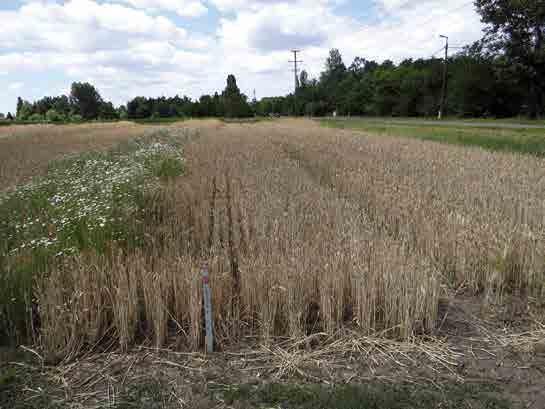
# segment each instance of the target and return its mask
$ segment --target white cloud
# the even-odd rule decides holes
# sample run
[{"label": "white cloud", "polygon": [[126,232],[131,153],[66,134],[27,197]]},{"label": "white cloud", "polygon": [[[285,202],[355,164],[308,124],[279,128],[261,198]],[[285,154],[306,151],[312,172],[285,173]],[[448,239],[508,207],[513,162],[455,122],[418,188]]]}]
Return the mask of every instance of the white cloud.
[{"label": "white cloud", "polygon": [[12,83],[8,86],[10,90],[18,90],[24,87],[24,83],[20,82],[15,82],[13,83]]},{"label": "white cloud", "polygon": [[[0,12],[0,37],[5,39],[0,56],[0,77],[5,90],[13,82],[25,81],[26,86],[19,90],[22,94],[34,84],[47,82],[47,74],[52,71],[64,73],[65,79],[51,83],[51,94],[60,89],[62,81],[83,80],[94,82],[106,97],[119,104],[136,95],[170,95],[185,93],[194,97],[223,88],[227,74],[236,74],[240,88],[249,95],[255,87],[259,96],[288,93],[294,84],[288,61],[291,57],[289,50],[296,47],[302,49],[303,67],[313,76],[318,76],[330,48],[339,48],[347,66],[355,56],[378,60],[391,59],[397,62],[409,57],[428,57],[442,45],[439,34],[449,35],[453,45],[464,45],[481,37],[481,24],[478,16],[467,0],[449,0],[448,6],[441,0],[374,0],[378,20],[361,21],[349,15],[340,13],[337,7],[344,0],[59,0],[27,0],[18,10]],[[191,29],[192,20],[188,20],[188,26],[181,27],[178,19],[167,17],[174,13],[187,16],[207,12],[204,3],[221,11],[219,20],[212,20],[207,31],[216,33],[217,40]]]},{"label": "white cloud", "polygon": [[19,50],[37,50],[92,51],[100,49],[123,49],[134,41],[149,38],[173,43],[182,46],[191,46],[192,39],[184,28],[178,26],[164,16],[150,16],[143,11],[117,4],[102,4],[92,0],[69,0],[63,4],[34,1],[28,2],[16,11],[0,11],[0,36],[10,40],[6,43],[8,48]]},{"label": "white cloud", "polygon": [[300,48],[322,46],[336,29],[335,25],[341,21],[325,7],[318,5],[310,9],[305,7],[301,4],[292,4],[280,3],[264,7],[256,11],[245,10],[237,13],[236,17],[231,19],[226,18],[222,19],[219,34],[222,39],[224,47],[230,49],[250,48],[262,54],[271,51],[288,50],[295,47]]},{"label": "white cloud", "polygon": [[246,10],[250,10],[257,11],[267,7],[281,5],[293,6],[296,5],[303,5],[310,9],[315,6],[334,5],[339,4],[344,2],[344,0],[270,0],[209,0],[215,7],[222,12],[236,12]]},{"label": "white cloud", "polygon": [[144,9],[148,11],[153,11],[157,12],[162,11],[174,12],[183,17],[198,17],[207,13],[208,9],[201,1],[197,0],[120,0],[121,2],[126,3],[136,8]]}]

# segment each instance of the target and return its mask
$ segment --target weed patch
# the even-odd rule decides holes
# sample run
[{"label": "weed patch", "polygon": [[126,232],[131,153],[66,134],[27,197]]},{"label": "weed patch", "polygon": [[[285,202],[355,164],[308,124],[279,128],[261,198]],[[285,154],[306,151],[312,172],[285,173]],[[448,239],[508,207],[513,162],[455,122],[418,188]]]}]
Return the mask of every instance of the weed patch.
[{"label": "weed patch", "polygon": [[161,185],[161,181],[183,174],[184,164],[179,146],[165,133],[154,133],[122,145],[108,152],[91,152],[66,158],[52,163],[46,176],[0,195],[0,318],[7,323],[7,328],[0,329],[0,338],[8,336],[17,339],[30,331],[33,301],[32,292],[35,274],[47,274],[49,268],[62,262],[63,257],[88,252],[103,254],[114,244],[118,247],[134,247],[143,244],[143,229],[146,207]]}]

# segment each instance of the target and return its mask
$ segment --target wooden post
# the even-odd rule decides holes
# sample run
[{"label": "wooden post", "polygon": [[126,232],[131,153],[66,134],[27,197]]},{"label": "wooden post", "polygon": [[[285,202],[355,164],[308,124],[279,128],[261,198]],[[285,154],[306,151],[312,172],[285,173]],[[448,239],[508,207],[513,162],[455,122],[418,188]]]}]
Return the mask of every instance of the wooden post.
[{"label": "wooden post", "polygon": [[214,340],[213,339],[213,321],[212,314],[211,291],[209,281],[209,274],[208,265],[205,263],[202,268],[203,292],[203,297],[205,316],[205,326],[206,334],[205,338],[206,350],[207,353],[212,353]]}]

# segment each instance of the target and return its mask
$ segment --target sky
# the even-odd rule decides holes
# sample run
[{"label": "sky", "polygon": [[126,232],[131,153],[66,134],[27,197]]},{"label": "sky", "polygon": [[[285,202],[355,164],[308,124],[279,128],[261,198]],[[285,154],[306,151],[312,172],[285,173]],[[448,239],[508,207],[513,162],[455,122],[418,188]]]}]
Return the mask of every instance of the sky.
[{"label": "sky", "polygon": [[77,81],[92,82],[104,98],[119,106],[135,96],[162,96],[187,95],[193,98],[224,89],[227,74],[234,74],[242,91],[252,98],[254,89],[258,98],[289,93],[294,87],[290,49],[300,48],[301,68],[306,69],[311,77],[318,77],[331,48],[339,48],[347,66],[356,56],[379,61],[389,59],[398,62],[406,58],[430,57],[434,52],[438,56],[443,43],[440,34],[448,35],[452,45],[465,45],[481,38],[483,27],[471,1],[465,0],[147,0],[0,0],[0,112],[15,111],[17,96],[30,101],[49,95],[69,94],[70,83]]}]

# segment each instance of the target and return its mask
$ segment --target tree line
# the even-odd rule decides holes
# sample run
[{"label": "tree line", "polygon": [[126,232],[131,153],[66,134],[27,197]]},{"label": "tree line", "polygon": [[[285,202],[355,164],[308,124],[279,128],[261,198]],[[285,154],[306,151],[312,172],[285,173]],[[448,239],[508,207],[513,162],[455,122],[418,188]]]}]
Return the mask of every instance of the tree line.
[{"label": "tree line", "polygon": [[[445,60],[439,58],[407,59],[397,64],[389,60],[378,62],[358,56],[347,66],[339,50],[332,49],[318,78],[310,78],[306,71],[301,71],[295,92],[285,96],[269,97],[251,101],[241,92],[233,75],[228,76],[225,89],[212,95],[204,95],[195,100],[183,96],[151,98],[140,96],[117,108],[110,102],[104,101],[94,86],[87,83],[73,83],[70,96],[46,97],[32,103],[18,99],[16,116],[17,120],[46,120],[51,121],[109,119],[136,119],[186,117],[247,117],[255,115],[303,115],[322,116],[334,113],[341,115],[400,116],[435,116],[440,106]],[[475,0],[475,5],[487,27],[483,39],[465,48],[447,59],[448,75],[446,114],[459,117],[511,117],[515,116],[542,117],[545,113],[545,3],[528,0]]]},{"label": "tree line", "polygon": [[186,96],[182,97],[177,96],[170,98],[162,97],[156,98],[136,97],[127,103],[126,112],[127,118],[134,119],[184,117],[224,117],[228,118],[243,117],[249,117],[254,115],[255,111],[249,102],[247,96],[240,92],[234,75],[228,75],[226,87],[221,94],[217,92],[212,95],[203,95],[199,99],[194,101]]},{"label": "tree line", "polygon": [[[510,117],[524,115],[532,118],[545,116],[545,2],[532,0],[475,0],[474,4],[486,26],[485,37],[447,59],[448,74],[446,110],[448,114],[460,117]],[[349,66],[344,64],[340,51],[334,48],[329,54],[323,71],[318,78],[310,80],[306,71],[302,71],[294,94],[278,98],[264,98],[258,103],[257,112],[264,115],[272,113],[322,116],[335,112],[341,115],[405,116],[435,116],[439,110],[443,81],[444,59],[432,58],[412,60],[408,59],[396,65],[391,61],[377,62],[357,56]]]},{"label": "tree line", "polygon": [[127,104],[116,107],[110,102],[103,99],[97,89],[90,83],[72,83],[70,96],[63,95],[54,97],[48,96],[32,102],[18,98],[15,118],[10,112],[5,119],[1,114],[0,119],[24,121],[75,122],[94,120],[147,119],[198,117],[249,117],[255,115],[255,102],[250,103],[246,95],[241,92],[238,86],[234,75],[228,75],[226,87],[221,94],[217,92],[212,95],[203,95],[197,101],[185,96],[149,98],[141,96],[132,99]]},{"label": "tree line", "polygon": [[63,122],[70,121],[77,122],[85,120],[112,120],[119,119],[119,109],[116,109],[112,103],[104,100],[96,88],[92,84],[75,82],[71,87],[71,91],[69,96],[64,95],[52,97],[48,96],[42,98],[31,103],[19,97],[17,101],[16,113],[15,118],[9,113],[8,115],[20,121],[36,121]]}]

